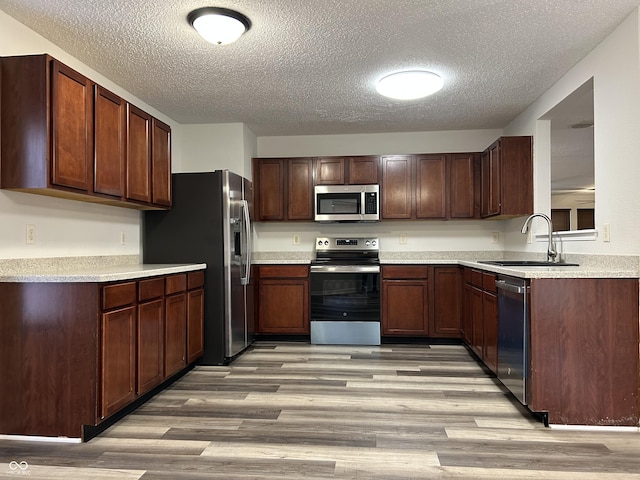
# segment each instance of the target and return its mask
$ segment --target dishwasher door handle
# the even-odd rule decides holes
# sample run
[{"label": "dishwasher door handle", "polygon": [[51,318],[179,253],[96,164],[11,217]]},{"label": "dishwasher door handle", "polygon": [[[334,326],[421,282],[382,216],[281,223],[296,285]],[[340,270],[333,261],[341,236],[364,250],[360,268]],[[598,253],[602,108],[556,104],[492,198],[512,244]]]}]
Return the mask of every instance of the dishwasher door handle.
[{"label": "dishwasher door handle", "polygon": [[495,280],[495,284],[498,289],[506,290],[507,291],[518,294],[525,294],[530,287],[526,285],[515,285],[503,280]]}]

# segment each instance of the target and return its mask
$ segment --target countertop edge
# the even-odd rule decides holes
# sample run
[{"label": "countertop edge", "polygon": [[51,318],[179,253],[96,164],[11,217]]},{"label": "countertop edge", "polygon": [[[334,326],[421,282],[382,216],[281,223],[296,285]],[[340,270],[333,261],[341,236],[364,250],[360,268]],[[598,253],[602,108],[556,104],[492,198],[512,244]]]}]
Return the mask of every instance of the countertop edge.
[{"label": "countertop edge", "polygon": [[92,271],[86,269],[66,271],[62,270],[53,272],[33,273],[8,273],[0,275],[0,283],[102,283],[143,278],[202,270],[208,266],[204,263],[197,264],[141,264],[121,265],[103,268],[97,268]]}]

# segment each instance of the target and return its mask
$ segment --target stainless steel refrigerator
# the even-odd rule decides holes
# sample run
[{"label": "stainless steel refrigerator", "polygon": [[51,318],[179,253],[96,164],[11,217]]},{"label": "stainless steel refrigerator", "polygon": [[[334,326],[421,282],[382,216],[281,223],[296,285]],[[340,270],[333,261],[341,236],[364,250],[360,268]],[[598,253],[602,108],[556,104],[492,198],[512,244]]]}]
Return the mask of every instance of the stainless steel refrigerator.
[{"label": "stainless steel refrigerator", "polygon": [[252,342],[254,333],[253,300],[251,280],[252,208],[252,186],[250,181],[227,170],[218,170],[213,172],[197,173],[180,173],[172,175],[172,187],[173,207],[167,211],[145,211],[143,222],[143,263],[206,263],[205,281],[204,354],[198,363],[206,365],[220,365],[228,363]]}]

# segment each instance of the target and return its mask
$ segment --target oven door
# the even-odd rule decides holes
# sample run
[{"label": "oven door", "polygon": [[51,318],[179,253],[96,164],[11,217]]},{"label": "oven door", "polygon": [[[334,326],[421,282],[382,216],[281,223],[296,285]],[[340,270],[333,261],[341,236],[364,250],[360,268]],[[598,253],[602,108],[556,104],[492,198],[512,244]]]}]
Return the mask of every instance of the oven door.
[{"label": "oven door", "polygon": [[322,344],[355,344],[380,345],[380,265],[312,265],[310,277],[311,343]]}]

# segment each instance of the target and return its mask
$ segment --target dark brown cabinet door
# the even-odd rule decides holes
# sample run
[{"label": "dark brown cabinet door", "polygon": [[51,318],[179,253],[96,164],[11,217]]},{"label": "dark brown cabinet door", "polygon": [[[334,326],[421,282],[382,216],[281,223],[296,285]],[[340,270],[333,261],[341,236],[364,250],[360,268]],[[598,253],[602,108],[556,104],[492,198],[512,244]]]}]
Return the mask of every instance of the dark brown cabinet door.
[{"label": "dark brown cabinet door", "polygon": [[285,220],[285,198],[286,159],[256,159],[254,162],[254,209],[256,207],[257,221],[280,220]]},{"label": "dark brown cabinet door", "polygon": [[137,356],[138,362],[138,370],[137,388],[138,394],[142,394],[150,390],[161,383],[164,378],[164,300],[161,298],[153,301],[139,304],[138,309],[138,323],[137,340],[138,352]]},{"label": "dark brown cabinet door", "polygon": [[348,183],[353,185],[378,184],[379,156],[362,156],[360,157],[350,157],[348,160]]},{"label": "dark brown cabinet door", "polygon": [[466,154],[451,154],[449,160],[449,218],[453,219],[462,218],[474,218],[475,214],[474,195],[474,163],[476,154],[470,153]]},{"label": "dark brown cabinet door", "polygon": [[165,304],[166,311],[165,320],[165,378],[170,376],[182,368],[186,365],[186,323],[187,307],[186,292],[165,297]]},{"label": "dark brown cabinet door", "polygon": [[488,150],[482,153],[481,161],[482,197],[481,212],[481,216],[486,217],[500,214],[501,186],[501,180],[500,161],[499,157],[500,153],[500,144],[497,142],[490,146]]},{"label": "dark brown cabinet door", "polygon": [[52,60],[52,108],[51,112],[52,132],[52,152],[51,183],[58,186],[73,188],[87,192],[92,190],[93,124],[93,85],[90,80],[57,61]]},{"label": "dark brown cabinet door", "polygon": [[261,265],[256,268],[257,290],[257,333],[309,334],[309,267],[304,265]]},{"label": "dark brown cabinet door", "polygon": [[416,155],[416,218],[446,218],[447,214],[446,196],[447,188],[446,190],[447,181],[446,170],[447,156],[444,154],[436,154],[432,155]]},{"label": "dark brown cabinet door", "polygon": [[471,294],[472,286],[468,283],[465,282],[463,287],[462,298],[462,307],[463,311],[462,324],[462,337],[464,341],[467,345],[471,345],[472,343],[473,320],[472,316],[471,305]]},{"label": "dark brown cabinet door", "polygon": [[482,360],[483,356],[484,334],[483,309],[483,292],[481,288],[473,286],[471,289],[471,313],[472,323],[471,348]]},{"label": "dark brown cabinet door", "polygon": [[462,306],[460,301],[462,297],[462,275],[460,267],[435,267],[433,281],[434,287],[433,304],[434,304],[433,327],[432,335],[440,337],[448,337],[459,338],[461,332]]},{"label": "dark brown cabinet door", "polygon": [[127,151],[126,174],[126,198],[130,200],[147,203],[151,202],[151,178],[150,174],[151,170],[151,116],[145,112],[132,105],[129,104],[127,111]]},{"label": "dark brown cabinet door", "polygon": [[159,206],[170,207],[172,199],[171,192],[171,128],[162,122],[154,118],[152,121],[152,146],[151,179],[152,203]]},{"label": "dark brown cabinet door", "polygon": [[484,334],[484,342],[483,359],[485,363],[493,372],[497,372],[498,350],[498,326],[497,303],[497,298],[495,294],[490,292],[485,291],[483,295],[483,312]]},{"label": "dark brown cabinet door", "polygon": [[135,399],[136,346],[135,339],[136,306],[131,306],[102,314],[101,373],[101,418],[107,417]]},{"label": "dark brown cabinet door", "polygon": [[345,169],[345,159],[341,157],[321,157],[316,160],[316,185],[344,185],[346,181]]},{"label": "dark brown cabinet door", "polygon": [[287,167],[288,187],[287,220],[313,220],[314,216],[313,207],[313,160],[310,158],[301,158],[299,159],[289,159]]},{"label": "dark brown cabinet door", "polygon": [[392,156],[383,156],[381,160],[382,164],[381,207],[382,219],[408,219],[412,218],[412,193],[413,157],[409,155],[394,155]]},{"label": "dark brown cabinet door", "polygon": [[383,280],[382,317],[382,335],[428,336],[429,332],[428,325],[428,309],[429,301],[427,280]]},{"label": "dark brown cabinet door", "polygon": [[204,313],[204,289],[200,288],[195,290],[189,291],[187,295],[187,363],[191,363],[198,359],[203,354],[204,348],[204,335],[203,331]]},{"label": "dark brown cabinet door", "polygon": [[95,94],[94,146],[95,150],[94,165],[94,192],[120,198],[124,197],[125,191],[124,185],[125,177],[126,133],[126,102],[121,98],[100,86],[96,85]]}]

